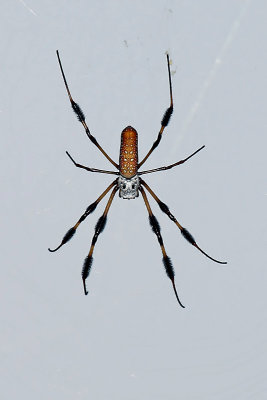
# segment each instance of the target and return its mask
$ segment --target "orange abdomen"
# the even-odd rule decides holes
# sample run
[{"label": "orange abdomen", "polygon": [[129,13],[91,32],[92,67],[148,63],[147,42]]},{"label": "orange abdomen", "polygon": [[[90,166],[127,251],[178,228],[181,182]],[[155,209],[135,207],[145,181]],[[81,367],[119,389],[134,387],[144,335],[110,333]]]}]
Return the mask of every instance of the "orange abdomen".
[{"label": "orange abdomen", "polygon": [[136,130],[130,126],[128,126],[121,132],[121,144],[120,151],[119,166],[120,174],[127,178],[131,178],[137,174],[138,162],[138,135]]}]

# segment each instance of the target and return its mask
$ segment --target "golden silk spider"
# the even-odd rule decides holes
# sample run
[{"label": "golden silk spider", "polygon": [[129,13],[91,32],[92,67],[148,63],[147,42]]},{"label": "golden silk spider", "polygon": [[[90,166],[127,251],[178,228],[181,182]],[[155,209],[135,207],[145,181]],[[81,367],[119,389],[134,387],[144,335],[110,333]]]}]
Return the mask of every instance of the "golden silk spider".
[{"label": "golden silk spider", "polygon": [[59,246],[54,249],[49,249],[50,252],[55,252],[72,238],[81,222],[85,220],[89,214],[93,212],[101,201],[112,188],[112,190],[103,214],[99,219],[95,227],[95,232],[91,244],[88,256],[85,259],[82,271],[82,277],[84,292],[87,296],[86,279],[90,272],[93,260],[93,251],[99,235],[104,230],[107,219],[107,215],[116,192],[119,191],[119,197],[130,200],[138,197],[140,192],[142,196],[148,212],[149,220],[152,230],[156,234],[163,256],[162,260],[168,277],[171,280],[176,298],[181,307],[184,307],[180,300],[176,289],[174,277],[174,271],[172,263],[166,252],[160,230],[160,226],[157,219],[152,212],[147,196],[146,191],[154,198],[162,212],[166,214],[177,226],[185,239],[207,257],[213,261],[222,264],[227,263],[215,259],[210,256],[200,248],[193,237],[186,228],[181,225],[170,211],[167,205],[161,201],[150,187],[141,177],[143,175],[160,171],[164,171],[184,163],[205,147],[204,145],[187,157],[173,164],[149,170],[139,171],[140,168],[160,143],[164,129],[169,123],[173,110],[173,98],[169,56],[167,53],[167,60],[170,100],[170,104],[163,116],[161,123],[161,127],[156,140],[142,161],[138,163],[138,133],[133,127],[128,126],[121,132],[121,142],[119,160],[118,164],[109,157],[102,147],[91,133],[85,121],[85,116],[79,105],[72,98],[66,79],[58,50],[57,57],[64,82],[72,108],[78,119],[82,124],[88,137],[92,142],[118,171],[110,171],[87,167],[76,162],[68,152],[66,153],[75,166],[86,170],[90,172],[95,172],[116,175],[118,176],[92,204],[90,204],[74,226],[69,229],[63,238]]}]

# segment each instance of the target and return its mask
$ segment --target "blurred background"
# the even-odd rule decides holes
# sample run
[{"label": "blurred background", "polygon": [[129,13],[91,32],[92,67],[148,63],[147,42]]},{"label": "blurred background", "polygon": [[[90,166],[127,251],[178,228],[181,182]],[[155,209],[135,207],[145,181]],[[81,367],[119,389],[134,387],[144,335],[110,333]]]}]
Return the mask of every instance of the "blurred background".
[{"label": "blurred background", "polygon": [[[266,163],[266,76],[267,58],[265,49],[267,8],[266,1],[233,0],[217,1],[208,0],[78,1],[2,0],[1,5],[0,85],[1,163],[1,324],[0,333],[1,353],[0,374],[2,399],[77,399],[112,400],[183,399],[190,400],[267,399],[266,365],[267,337],[266,296],[266,220],[267,198]],[[152,198],[151,206],[161,225],[164,242],[175,267],[177,291],[186,309],[180,308],[164,270],[160,248],[148,222],[147,213],[142,197],[130,202],[115,198],[110,210],[106,229],[99,237],[95,248],[93,268],[87,282],[89,295],[84,297],[80,272],[90,246],[96,222],[102,213],[107,199],[82,223],[73,239],[56,253],[48,253],[47,248],[57,246],[66,232],[112,180],[113,176],[91,173],[75,168],[65,153],[66,149],[81,164],[102,169],[114,169],[88,139],[71,109],[56,57],[58,48],[73,97],[84,111],[90,130],[113,160],[118,161],[121,131],[130,124],[139,132],[139,154],[141,160],[156,139],[163,114],[169,104],[166,50],[170,53],[174,101],[174,114],[159,146],[142,169],[149,169],[167,165],[184,158],[204,144],[206,148],[180,167],[146,176],[146,181],[176,217],[194,236],[199,245],[213,257],[229,262],[226,266],[213,263],[185,241],[174,223],[162,213]]]}]

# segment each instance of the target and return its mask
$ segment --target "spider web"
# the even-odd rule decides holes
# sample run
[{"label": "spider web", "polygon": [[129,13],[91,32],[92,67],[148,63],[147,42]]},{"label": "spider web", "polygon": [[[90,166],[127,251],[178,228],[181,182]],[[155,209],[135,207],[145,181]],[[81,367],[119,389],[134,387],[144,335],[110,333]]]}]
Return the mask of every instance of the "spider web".
[{"label": "spider web", "polygon": [[186,134],[198,112],[201,105],[206,95],[209,88],[214,80],[219,69],[227,52],[231,45],[241,25],[243,19],[248,11],[251,1],[252,0],[246,0],[241,8],[241,9],[236,18],[232,24],[228,33],[218,53],[215,58],[213,63],[196,97],[196,99],[184,120],[182,124],[182,127],[175,143],[172,147],[172,151],[170,153],[171,157],[175,156],[182,140]]}]

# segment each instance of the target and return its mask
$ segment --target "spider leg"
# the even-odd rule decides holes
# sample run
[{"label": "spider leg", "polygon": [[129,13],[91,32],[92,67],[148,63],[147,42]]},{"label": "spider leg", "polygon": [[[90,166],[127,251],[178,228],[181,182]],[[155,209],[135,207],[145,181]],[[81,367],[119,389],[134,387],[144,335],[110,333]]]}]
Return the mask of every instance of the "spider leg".
[{"label": "spider leg", "polygon": [[59,246],[54,249],[47,248],[51,252],[55,252],[72,238],[81,222],[85,220],[86,217],[94,211],[99,203],[117,182],[117,178],[116,180],[112,182],[98,198],[93,203],[89,205],[84,213],[73,227],[69,229],[62,239],[62,241]]},{"label": "spider leg", "polygon": [[68,95],[73,110],[77,116],[78,119],[82,124],[85,130],[85,132],[88,137],[91,141],[102,153],[118,170],[119,168],[118,164],[113,161],[103,149],[99,144],[94,136],[91,134],[89,129],[85,121],[85,116],[79,105],[74,101],[71,95],[65,76],[60,58],[58,50],[56,51],[58,60],[62,75]]},{"label": "spider leg", "polygon": [[203,146],[190,155],[186,158],[175,163],[167,166],[165,166],[158,168],[144,171],[140,172],[138,172],[138,175],[141,175],[156,172],[170,169],[181,164],[182,164],[192,157],[205,147],[204,144]]},{"label": "spider leg", "polygon": [[141,186],[139,190],[140,190],[144,200],[149,216],[149,220],[152,230],[156,235],[161,248],[161,249],[163,256],[163,262],[166,272],[167,276],[168,276],[172,283],[176,298],[179,304],[182,308],[185,308],[179,299],[175,284],[174,275],[174,271],[172,263],[170,258],[167,256],[162,237],[160,231],[160,226],[156,218],[153,214],[144,189]]},{"label": "spider leg", "polygon": [[84,169],[90,172],[106,173],[107,174],[119,175],[119,172],[113,171],[102,170],[94,168],[87,167],[78,163],[75,162],[75,161],[70,154],[66,151],[66,153],[71,160],[74,164],[76,167]]},{"label": "spider leg", "polygon": [[168,124],[170,120],[171,116],[173,112],[173,103],[172,86],[170,68],[169,55],[167,54],[168,75],[169,81],[170,101],[170,105],[167,109],[162,119],[161,124],[161,128],[158,134],[158,136],[156,140],[147,154],[143,159],[138,165],[139,169],[147,159],[159,144],[161,140],[163,131]]},{"label": "spider leg", "polygon": [[187,229],[183,227],[171,213],[167,205],[161,201],[147,184],[144,180],[140,178],[140,182],[148,191],[158,204],[160,208],[164,213],[168,215],[168,216],[177,226],[180,229],[181,233],[186,240],[195,247],[203,254],[208,258],[217,263],[222,264],[227,264],[227,262],[220,261],[210,256],[200,248],[191,234]]},{"label": "spider leg", "polygon": [[95,233],[92,240],[90,250],[88,256],[85,258],[83,267],[82,272],[82,277],[84,290],[84,294],[87,296],[88,292],[86,288],[86,283],[85,281],[88,276],[90,272],[93,260],[93,257],[92,257],[95,245],[99,235],[104,229],[107,221],[107,215],[112,202],[116,193],[118,189],[118,186],[115,186],[110,196],[106,206],[103,214],[99,219],[95,227]]}]

